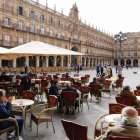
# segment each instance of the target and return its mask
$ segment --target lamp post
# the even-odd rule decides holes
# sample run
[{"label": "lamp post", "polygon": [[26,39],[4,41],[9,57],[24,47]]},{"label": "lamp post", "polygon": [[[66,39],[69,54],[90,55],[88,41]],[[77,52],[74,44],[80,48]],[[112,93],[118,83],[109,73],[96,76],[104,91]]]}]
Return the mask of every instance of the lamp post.
[{"label": "lamp post", "polygon": [[122,43],[127,40],[127,36],[124,32],[123,34],[120,30],[119,34],[116,34],[114,37],[114,38],[116,42],[119,42],[120,52],[119,58],[120,64],[121,66],[122,54]]}]

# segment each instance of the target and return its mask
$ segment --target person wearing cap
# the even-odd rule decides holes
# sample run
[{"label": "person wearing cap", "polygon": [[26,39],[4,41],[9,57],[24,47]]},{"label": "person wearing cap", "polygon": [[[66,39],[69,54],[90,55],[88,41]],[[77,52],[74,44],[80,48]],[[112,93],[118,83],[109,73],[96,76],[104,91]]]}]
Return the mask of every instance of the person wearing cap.
[{"label": "person wearing cap", "polygon": [[138,113],[136,109],[132,107],[128,106],[122,109],[122,111],[121,116],[122,114],[120,125],[112,127],[109,127],[107,131],[104,135],[100,136],[94,140],[109,140],[109,136],[111,135],[112,136],[118,136],[131,137],[140,138],[140,130],[138,126]]}]

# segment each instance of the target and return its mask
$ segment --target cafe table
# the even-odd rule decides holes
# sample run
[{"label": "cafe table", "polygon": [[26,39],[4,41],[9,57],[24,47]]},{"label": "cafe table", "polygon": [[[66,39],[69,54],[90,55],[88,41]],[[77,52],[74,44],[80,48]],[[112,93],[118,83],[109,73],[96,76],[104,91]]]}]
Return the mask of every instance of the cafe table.
[{"label": "cafe table", "polygon": [[[108,123],[109,126],[116,126],[120,124],[121,122],[121,114],[110,114],[106,116],[105,115],[104,121]],[[140,116],[138,116],[138,125],[140,128]]]},{"label": "cafe table", "polygon": [[13,101],[12,100],[12,105],[16,107],[17,106],[21,107],[23,112],[24,125],[25,127],[25,118],[26,120],[25,116],[26,112],[26,107],[31,106],[31,108],[34,103],[34,101],[33,100],[25,99],[17,99]]}]

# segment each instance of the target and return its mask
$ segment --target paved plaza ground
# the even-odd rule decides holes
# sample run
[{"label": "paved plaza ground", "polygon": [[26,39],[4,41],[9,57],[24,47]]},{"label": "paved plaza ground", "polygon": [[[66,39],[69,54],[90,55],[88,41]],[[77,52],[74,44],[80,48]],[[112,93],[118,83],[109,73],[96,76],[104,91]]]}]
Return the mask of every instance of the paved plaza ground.
[{"label": "paved plaza ground", "polygon": [[[84,104],[83,112],[77,113],[77,117],[78,118],[74,119],[74,116],[70,114],[67,115],[66,114],[64,119],[70,120],[88,126],[88,136],[92,138],[93,138],[94,132],[94,126],[96,121],[98,117],[104,114],[108,113],[108,103],[110,103],[115,102],[114,93],[110,98],[109,94],[104,94],[100,103],[96,103],[92,101],[89,101],[89,107],[90,107],[89,111],[86,104]],[[29,116],[28,116],[25,130],[24,131],[24,140],[67,140],[64,130],[62,126],[61,121],[62,117],[60,113],[56,110],[54,116],[54,124],[56,132],[54,135],[53,130],[51,125],[50,123],[48,128],[47,129],[45,122],[44,124],[40,124],[39,129],[39,136],[37,139],[36,134],[36,124],[33,123],[33,129],[34,130],[30,131],[29,124]],[[123,70],[123,76],[125,77],[124,84],[125,85],[130,85],[133,91],[135,89],[136,85],[140,84],[140,68],[131,68],[127,70],[125,67]],[[88,71],[82,71],[81,70],[80,75],[89,74],[91,75],[90,82],[96,74],[95,70],[90,70]],[[115,69],[113,69],[113,75],[116,76]],[[3,136],[0,140],[5,140]],[[134,72],[137,72],[137,74],[134,74]]]}]

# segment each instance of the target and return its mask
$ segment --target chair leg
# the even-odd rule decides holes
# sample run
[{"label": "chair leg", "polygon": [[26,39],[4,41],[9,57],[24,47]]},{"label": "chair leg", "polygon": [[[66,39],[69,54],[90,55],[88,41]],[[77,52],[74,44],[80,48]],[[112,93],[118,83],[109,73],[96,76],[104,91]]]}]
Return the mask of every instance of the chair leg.
[{"label": "chair leg", "polygon": [[32,119],[30,119],[30,129],[32,132]]},{"label": "chair leg", "polygon": [[54,133],[55,133],[55,130],[54,125],[52,120],[52,125]]},{"label": "chair leg", "polygon": [[86,100],[88,108],[89,111],[89,107],[88,100]]},{"label": "chair leg", "polygon": [[46,122],[46,126],[48,129],[48,122]]},{"label": "chair leg", "polygon": [[38,131],[39,127],[37,123],[37,130],[36,135],[38,138]]}]

